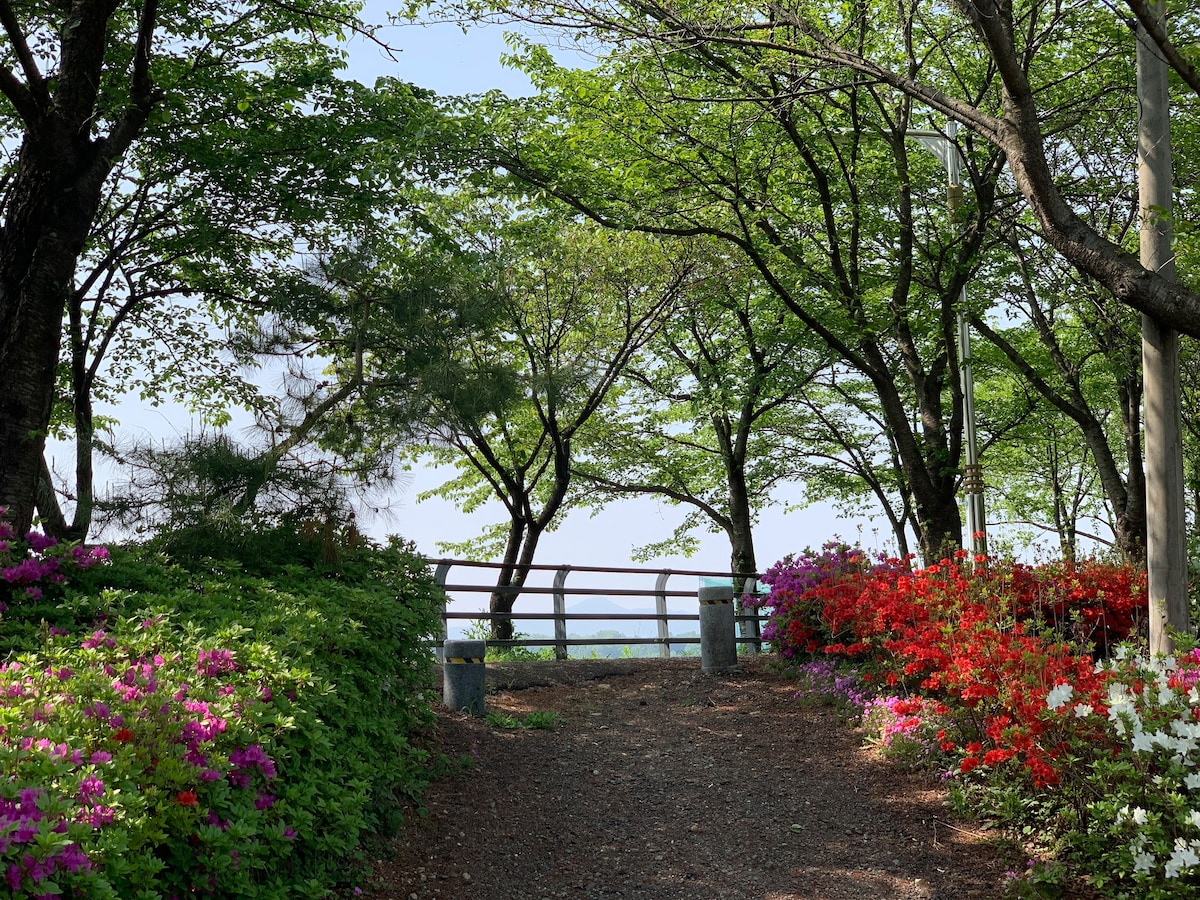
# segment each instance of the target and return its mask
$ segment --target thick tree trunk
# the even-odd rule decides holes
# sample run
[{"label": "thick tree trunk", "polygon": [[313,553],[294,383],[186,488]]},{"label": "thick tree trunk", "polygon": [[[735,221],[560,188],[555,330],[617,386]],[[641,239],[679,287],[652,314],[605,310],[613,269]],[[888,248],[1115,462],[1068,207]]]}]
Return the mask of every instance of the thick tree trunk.
[{"label": "thick tree trunk", "polygon": [[99,200],[99,179],[94,178],[94,148],[85,142],[83,146],[60,128],[47,125],[45,134],[26,135],[0,238],[0,372],[4,372],[4,388],[0,395],[0,505],[6,506],[15,528],[22,534],[30,527],[36,504],[45,438],[51,414],[65,306],[77,260],[81,252]]},{"label": "thick tree trunk", "polygon": [[[149,64],[158,5],[150,0],[138,12],[138,27],[129,74],[127,106],[98,115],[97,104],[110,45],[109,27],[118,3],[80,1],[70,4],[69,21],[61,28],[55,77],[44,77],[11,10],[4,23],[7,41],[20,62],[24,83],[7,71],[0,88],[25,127],[13,179],[5,196],[0,241],[0,370],[3,374],[3,390],[0,394],[0,500],[19,533],[28,529],[34,513],[59,357],[63,314],[77,264],[100,202],[101,190],[113,166],[141,132],[158,97],[149,78]],[[98,121],[111,124],[106,136],[94,136]]]}]

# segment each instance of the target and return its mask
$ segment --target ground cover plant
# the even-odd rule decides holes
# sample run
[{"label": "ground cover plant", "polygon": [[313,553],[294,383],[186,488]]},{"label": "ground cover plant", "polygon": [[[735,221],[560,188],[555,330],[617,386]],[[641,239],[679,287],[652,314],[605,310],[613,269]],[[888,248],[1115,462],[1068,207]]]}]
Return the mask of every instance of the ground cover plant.
[{"label": "ground cover plant", "polygon": [[[860,550],[836,543],[782,562],[764,577],[773,590],[763,603],[773,615],[764,633],[799,669],[804,696],[822,688],[855,709],[867,735],[894,759],[941,769],[961,802],[1048,842],[1104,892],[1115,897],[1178,897],[1200,889],[1200,651],[1187,647],[1174,659],[1148,659],[1138,648],[1147,600],[1143,578],[1126,567],[1094,561],[1031,566],[955,556],[919,570],[908,560],[873,560]],[[1054,887],[1043,869],[1014,874],[1014,884],[1039,897]]]},{"label": "ground cover plant", "polygon": [[[436,589],[419,559],[404,546],[345,548],[336,564],[317,565],[320,551],[286,530],[222,543],[244,559],[219,563],[193,557],[184,565],[146,550],[100,553],[7,539],[2,577],[13,586],[0,626],[9,648],[0,672],[0,876],[14,897],[320,897],[356,877],[360,838],[394,825],[402,802],[419,791],[429,774],[428,759],[407,738],[430,715],[426,639],[437,625]],[[47,574],[33,582],[12,573],[33,558]]]}]

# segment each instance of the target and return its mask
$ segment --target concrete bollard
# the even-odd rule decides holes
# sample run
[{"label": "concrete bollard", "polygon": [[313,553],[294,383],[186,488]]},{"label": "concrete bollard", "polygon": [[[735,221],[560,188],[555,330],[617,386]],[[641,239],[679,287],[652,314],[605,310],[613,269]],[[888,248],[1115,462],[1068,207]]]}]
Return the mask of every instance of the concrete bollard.
[{"label": "concrete bollard", "polygon": [[698,593],[700,608],[701,660],[703,673],[717,673],[735,671],[738,667],[732,584],[700,587]]},{"label": "concrete bollard", "polygon": [[467,711],[477,716],[483,716],[485,705],[485,683],[486,667],[484,662],[486,643],[482,640],[445,640],[443,646],[443,703],[452,711]]}]

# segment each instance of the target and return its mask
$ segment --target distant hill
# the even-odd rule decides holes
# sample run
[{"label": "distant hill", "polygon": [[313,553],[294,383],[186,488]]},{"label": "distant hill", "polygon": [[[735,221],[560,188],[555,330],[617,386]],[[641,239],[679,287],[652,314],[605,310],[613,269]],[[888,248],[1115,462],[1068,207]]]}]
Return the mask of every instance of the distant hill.
[{"label": "distant hill", "polygon": [[[584,619],[575,621],[567,620],[568,639],[605,638],[654,638],[658,634],[656,621],[639,619]],[[658,656],[659,648],[657,644],[619,645],[603,645],[571,646],[568,651],[571,657],[580,658],[600,657],[605,658]],[[631,609],[605,597],[590,597],[567,605],[567,615],[580,614],[621,615],[640,614],[654,615],[656,611],[653,605]],[[517,622],[517,631],[524,637],[553,639],[552,616],[544,620],[525,620]],[[681,620],[670,622],[670,636],[698,638],[699,634],[698,622]],[[671,656],[700,655],[699,644],[671,644]],[[458,619],[450,625],[450,638],[464,638],[468,626]],[[677,607],[670,610],[671,614],[689,614],[690,609]]]}]

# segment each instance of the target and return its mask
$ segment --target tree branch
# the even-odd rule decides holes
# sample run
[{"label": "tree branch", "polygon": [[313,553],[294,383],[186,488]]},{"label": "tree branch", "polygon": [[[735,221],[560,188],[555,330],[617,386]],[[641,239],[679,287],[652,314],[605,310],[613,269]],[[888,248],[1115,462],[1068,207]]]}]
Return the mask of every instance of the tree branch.
[{"label": "tree branch", "polygon": [[23,31],[9,0],[0,0],[0,22],[12,46],[26,79],[24,83],[6,68],[0,70],[0,91],[9,99],[27,126],[32,127],[40,117],[50,106],[51,100],[44,78],[29,47]]},{"label": "tree branch", "polygon": [[1179,50],[1170,40],[1163,25],[1146,0],[1126,0],[1127,4],[1146,34],[1157,46],[1168,64],[1196,94],[1200,94],[1200,72],[1186,59],[1182,55]]}]

